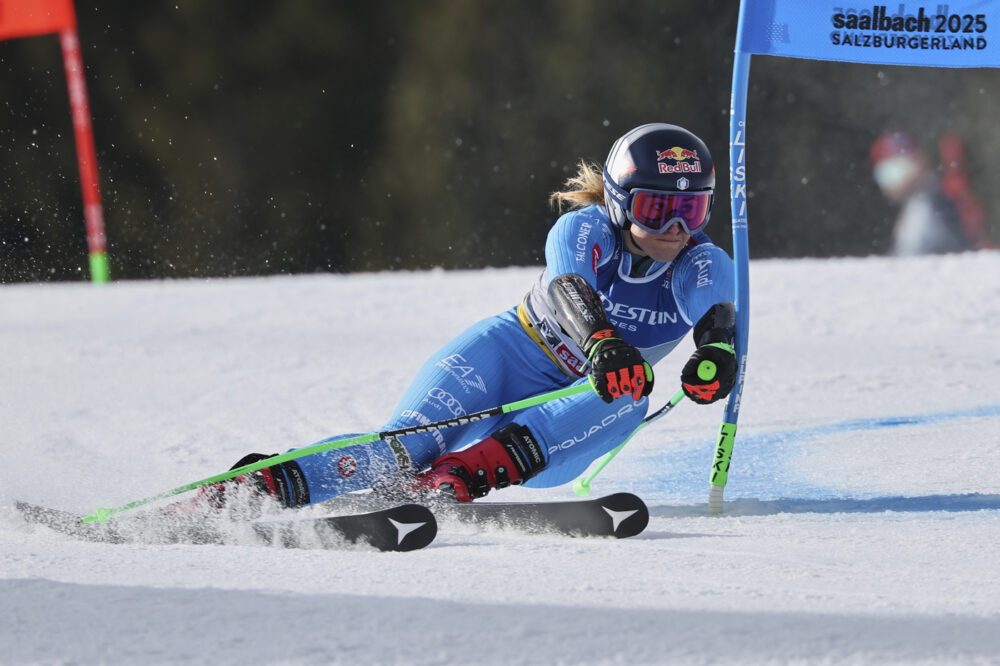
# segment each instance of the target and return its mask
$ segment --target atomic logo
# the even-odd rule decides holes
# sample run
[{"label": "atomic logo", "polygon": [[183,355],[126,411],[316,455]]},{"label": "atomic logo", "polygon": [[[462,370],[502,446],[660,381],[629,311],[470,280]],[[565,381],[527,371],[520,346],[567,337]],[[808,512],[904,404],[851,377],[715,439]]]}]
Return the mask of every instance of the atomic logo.
[{"label": "atomic logo", "polygon": [[404,523],[388,518],[388,521],[397,529],[397,546],[402,544],[402,542],[406,536],[427,524],[426,522],[408,523]]},{"label": "atomic logo", "polygon": [[638,512],[637,510],[617,511],[610,509],[604,506],[600,507],[611,517],[613,525],[612,532],[617,532],[619,525],[625,520]]}]

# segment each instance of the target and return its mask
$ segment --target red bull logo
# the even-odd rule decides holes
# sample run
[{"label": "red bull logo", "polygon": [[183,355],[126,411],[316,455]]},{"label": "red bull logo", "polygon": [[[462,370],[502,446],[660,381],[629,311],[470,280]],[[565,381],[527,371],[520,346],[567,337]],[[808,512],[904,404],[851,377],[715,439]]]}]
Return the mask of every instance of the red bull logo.
[{"label": "red bull logo", "polygon": [[[675,146],[669,149],[660,151],[656,151],[659,173],[664,174],[687,173],[701,173],[701,167],[700,160],[696,151]],[[675,164],[670,164],[664,163],[664,160],[671,160]]]}]

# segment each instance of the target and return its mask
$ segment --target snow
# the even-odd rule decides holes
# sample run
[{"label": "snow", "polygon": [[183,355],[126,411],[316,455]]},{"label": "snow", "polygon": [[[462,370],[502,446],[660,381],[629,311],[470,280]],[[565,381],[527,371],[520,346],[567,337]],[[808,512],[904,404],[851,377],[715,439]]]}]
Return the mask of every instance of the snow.
[{"label": "snow", "polygon": [[[591,664],[983,664],[1000,662],[1000,559],[994,552],[1000,528],[1000,352],[1000,252],[943,257],[752,261],[749,367],[724,516],[707,516],[708,475],[722,408],[685,402],[637,437],[594,483],[594,493],[630,490],[647,498],[653,517],[645,534],[624,541],[532,536],[443,522],[435,544],[418,552],[281,550],[256,546],[108,545],[79,542],[21,521],[12,507],[15,498],[82,513],[134,500],[224,471],[247,451],[280,452],[334,434],[378,428],[421,361],[464,326],[518,302],[539,268],[121,283],[3,286],[0,290],[0,418],[0,663]],[[657,366],[654,408],[671,397],[689,344]],[[569,499],[569,486],[541,491],[511,488],[495,499]]]}]

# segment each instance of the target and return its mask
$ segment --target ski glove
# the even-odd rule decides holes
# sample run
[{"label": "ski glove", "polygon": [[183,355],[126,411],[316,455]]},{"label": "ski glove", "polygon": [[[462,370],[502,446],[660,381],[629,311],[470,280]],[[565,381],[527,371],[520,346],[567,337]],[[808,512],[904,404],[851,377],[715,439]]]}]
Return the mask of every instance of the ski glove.
[{"label": "ski glove", "polygon": [[685,393],[691,400],[701,404],[709,404],[727,396],[735,384],[737,369],[735,351],[731,345],[724,343],[710,343],[697,348],[683,368],[681,375],[682,386]]},{"label": "ski glove", "polygon": [[696,324],[693,333],[697,348],[683,368],[681,375],[682,387],[687,396],[694,401],[701,404],[709,404],[727,396],[734,386],[738,368],[735,352],[733,347],[735,334],[735,308],[731,302],[723,302],[712,306]]},{"label": "ski glove", "polygon": [[650,394],[653,387],[653,374],[651,366],[644,360],[639,350],[617,337],[611,329],[596,332],[585,346],[588,350],[591,367],[592,381],[595,391],[607,403],[629,394],[635,402]]},{"label": "ski glove", "polygon": [[591,365],[591,383],[596,393],[607,403],[625,395],[631,395],[636,402],[651,392],[653,383],[652,369],[636,348],[624,341],[609,319],[602,303],[600,294],[581,275],[569,273],[558,276],[550,282],[547,293],[560,326],[580,347]]}]

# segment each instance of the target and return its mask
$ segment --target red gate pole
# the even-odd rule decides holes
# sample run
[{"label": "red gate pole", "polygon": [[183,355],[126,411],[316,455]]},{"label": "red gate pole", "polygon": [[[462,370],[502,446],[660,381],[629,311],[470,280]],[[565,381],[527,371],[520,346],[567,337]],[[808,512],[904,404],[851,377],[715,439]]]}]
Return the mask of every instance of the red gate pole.
[{"label": "red gate pole", "polygon": [[83,202],[91,279],[97,284],[109,281],[110,272],[107,254],[105,230],[94,139],[75,16],[73,24],[59,32],[67,83],[76,145]]}]

